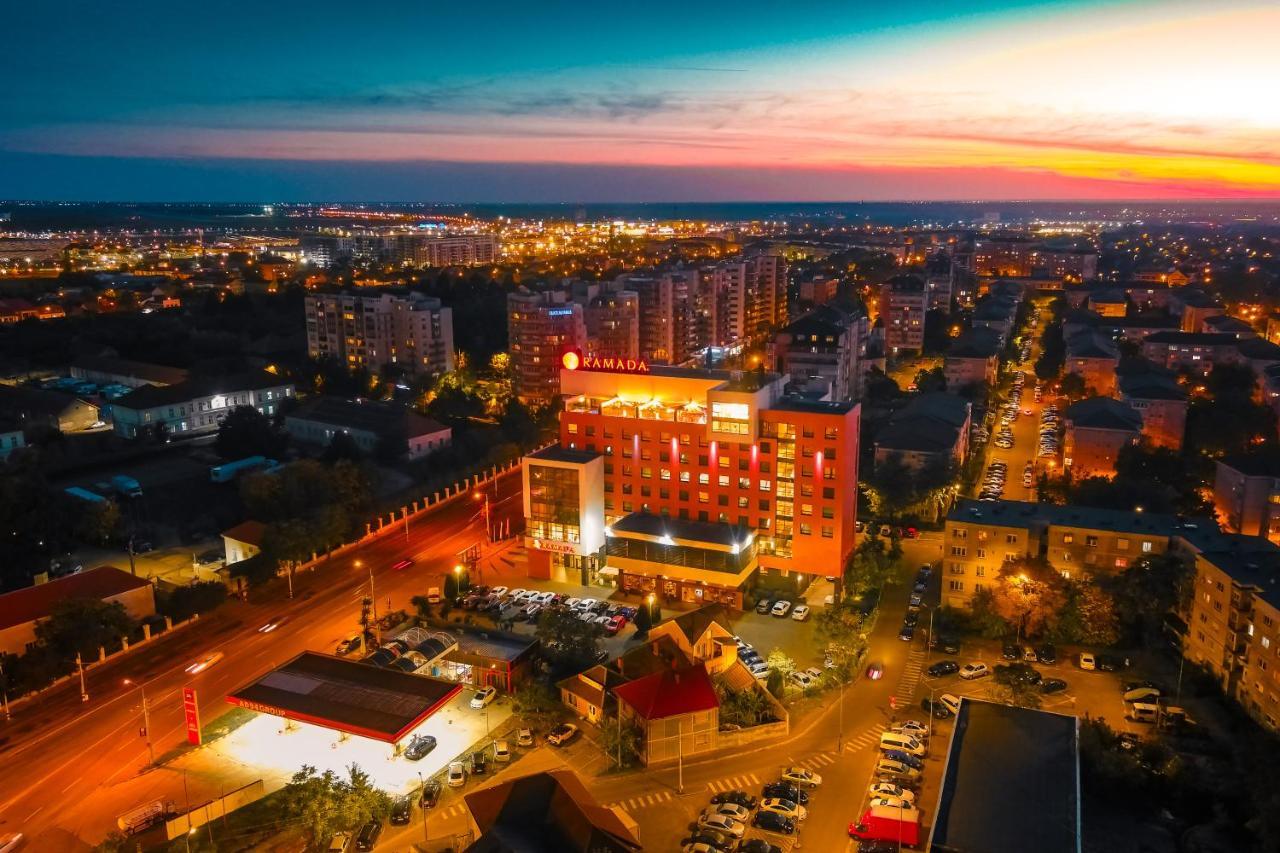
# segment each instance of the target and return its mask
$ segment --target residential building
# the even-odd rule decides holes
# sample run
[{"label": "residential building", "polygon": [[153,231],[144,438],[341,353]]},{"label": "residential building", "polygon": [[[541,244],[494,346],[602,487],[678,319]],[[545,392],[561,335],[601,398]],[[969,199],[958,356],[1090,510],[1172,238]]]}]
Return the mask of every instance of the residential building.
[{"label": "residential building", "polygon": [[919,352],[923,346],[925,317],[928,301],[925,281],[914,275],[902,275],[894,277],[881,286],[880,317],[884,328],[885,346],[889,354],[896,355],[900,352]]},{"label": "residential building", "polygon": [[816,376],[830,384],[832,400],[855,400],[862,395],[866,370],[866,355],[870,332],[870,324],[865,310],[850,303],[837,302],[821,306],[793,321],[773,336],[768,346],[768,365],[799,385]]},{"label": "residential building", "polygon": [[918,471],[930,466],[953,464],[958,467],[966,460],[973,405],[963,397],[945,392],[916,394],[903,408],[893,414],[875,439],[875,465],[880,466],[891,460],[898,461],[911,470]]},{"label": "residential building", "polygon": [[364,369],[376,374],[389,367],[400,368],[414,375],[432,375],[453,370],[454,364],[452,310],[436,299],[412,292],[402,294],[385,292],[368,295],[356,292],[308,294],[305,300],[308,352],[312,359],[331,359],[351,369]]},{"label": "residential building", "polygon": [[641,730],[640,759],[646,766],[663,765],[716,749],[719,724],[719,700],[707,670],[701,663],[686,668],[675,670],[665,669],[621,685],[614,689],[620,722],[633,724]]},{"label": "residential building", "polygon": [[786,263],[780,256],[763,254],[725,260],[702,272],[711,293],[708,302],[710,326],[709,336],[698,336],[712,346],[729,346],[762,340],[786,318]]},{"label": "residential building", "polygon": [[640,358],[640,332],[639,295],[633,291],[623,290],[603,293],[590,300],[585,308],[584,320],[588,337],[587,350],[595,355],[634,359]]},{"label": "residential building", "polygon": [[989,293],[975,304],[972,316],[972,325],[976,328],[987,328],[997,333],[1003,345],[1010,339],[1016,322],[1019,298],[1004,291],[998,293],[993,291]]},{"label": "residential building", "polygon": [[36,304],[22,298],[12,297],[10,298],[0,298],[0,325],[14,324],[29,319],[41,320],[60,319],[65,318],[65,311],[61,304],[48,302]]},{"label": "residential building", "polygon": [[285,430],[300,442],[320,447],[327,447],[338,433],[346,433],[363,454],[390,459],[404,457],[414,461],[451,444],[451,429],[398,404],[367,401],[359,402],[333,397],[320,396],[308,399],[285,416]]},{"label": "residential building", "polygon": [[304,235],[300,241],[303,259],[312,265],[326,267],[345,261],[387,263],[418,267],[467,266],[481,266],[495,263],[498,258],[498,238],[492,233],[460,234],[437,234],[414,231],[355,231]]},{"label": "residential building", "polygon": [[1036,252],[1035,265],[1040,272],[1060,279],[1079,282],[1092,280],[1097,277],[1098,254],[1092,250],[1070,249],[1057,249],[1042,247]]},{"label": "residential building", "polygon": [[1116,371],[1119,361],[1119,351],[1114,342],[1102,335],[1091,330],[1078,333],[1066,340],[1065,372],[1078,374],[1084,381],[1086,387],[1098,396],[1111,396],[1116,390]]},{"label": "residential building", "polygon": [[253,520],[247,520],[221,533],[224,543],[225,564],[228,565],[252,558],[261,552],[267,525]]},{"label": "residential building", "polygon": [[274,374],[261,371],[211,379],[192,379],[169,386],[141,386],[115,401],[112,412],[115,434],[125,438],[135,438],[153,435],[159,430],[172,437],[179,438],[216,432],[223,418],[238,406],[251,406],[266,416],[274,416],[279,412],[284,400],[294,395],[294,384]]},{"label": "residential building", "polygon": [[1154,447],[1164,447],[1177,451],[1181,449],[1184,436],[1188,407],[1187,393],[1172,373],[1147,362],[1127,365],[1122,361],[1117,375],[1119,398],[1137,411],[1142,420],[1142,432],[1144,441]]},{"label": "residential building", "polygon": [[71,364],[70,375],[74,378],[102,385],[118,385],[134,388],[150,385],[166,386],[183,382],[190,376],[186,369],[103,356],[78,358]]},{"label": "residential building", "polygon": [[70,394],[24,386],[13,386],[0,384],[0,409],[12,428],[20,427],[28,437],[42,431],[72,432],[90,429],[99,421],[100,410],[98,405]]},{"label": "residential building", "polygon": [[798,298],[801,303],[808,303],[814,305],[821,305],[835,299],[839,283],[838,278],[820,274],[800,282],[798,288]]},{"label": "residential building", "polygon": [[698,318],[703,301],[701,276],[697,269],[667,271],[661,274],[649,275],[630,274],[619,277],[616,281],[622,288],[638,294],[639,340],[639,357],[653,364],[680,364],[691,358],[696,350],[707,344],[698,337]]},{"label": "residential building", "polygon": [[[1139,558],[1168,551],[1173,537],[1183,530],[1184,522],[1177,517],[1142,511],[1121,511],[1005,500],[985,501],[962,499],[950,510],[945,523],[943,547],[942,602],[945,606],[966,607],[974,594],[996,583],[1005,561],[1042,557],[1055,569],[1070,577],[1085,572],[1111,573],[1124,570]],[[1212,521],[1200,520],[1206,528],[1213,527]]]},{"label": "residential building", "polygon": [[926,262],[925,267],[926,311],[938,310],[944,312],[950,312],[954,289],[956,268],[950,256],[940,250],[931,255]]},{"label": "residential building", "polygon": [[1190,333],[1200,332],[1208,318],[1226,313],[1226,308],[1216,297],[1198,288],[1185,287],[1178,289],[1170,298],[1169,303],[1170,311],[1180,318],[1182,331]]},{"label": "residential building", "polygon": [[1260,536],[1280,545],[1280,459],[1269,453],[1252,453],[1247,455],[1237,455],[1215,460],[1214,507],[1225,529],[1231,532],[1252,536]]},{"label": "residential building", "polygon": [[1128,403],[1107,397],[1092,397],[1069,406],[1064,413],[1063,466],[1077,479],[1097,476],[1111,478],[1115,472],[1115,463],[1123,447],[1137,444],[1141,437],[1143,425],[1141,415]]},{"label": "residential building", "polygon": [[1128,312],[1128,300],[1122,291],[1109,289],[1091,292],[1088,301],[1088,307],[1102,317],[1115,318],[1121,318],[1126,316]]},{"label": "residential building", "polygon": [[976,327],[969,330],[953,341],[945,356],[943,367],[947,388],[956,391],[971,385],[984,384],[994,388],[998,379],[999,355],[1002,349],[1001,339],[997,331],[984,327]]},{"label": "residential building", "polygon": [[36,644],[36,627],[40,621],[49,617],[58,603],[69,600],[86,599],[120,604],[129,616],[139,621],[155,615],[154,585],[148,580],[111,566],[102,566],[0,595],[0,654],[22,655]]},{"label": "residential building", "polygon": [[1142,341],[1142,353],[1145,358],[1159,365],[1174,370],[1185,369],[1206,376],[1215,365],[1237,363],[1241,360],[1236,336],[1228,333],[1212,333],[1176,331],[1150,334]]},{"label": "residential building", "polygon": [[1258,338],[1257,333],[1249,323],[1241,319],[1224,314],[1216,314],[1204,318],[1199,329],[1193,330],[1208,333],[1222,333],[1231,334],[1242,340],[1247,339]]},{"label": "residential building", "polygon": [[546,405],[553,403],[559,397],[562,356],[569,351],[586,350],[588,340],[583,306],[570,300],[564,291],[533,292],[523,287],[507,296],[509,342],[516,396],[523,404]]},{"label": "residential building", "polygon": [[1031,275],[1036,262],[1036,245],[1029,241],[1010,238],[986,238],[975,241],[971,271],[980,276],[1026,277]]},{"label": "residential building", "polygon": [[601,366],[589,358],[561,371],[560,445],[529,455],[523,467],[529,572],[533,577],[569,577],[580,583],[617,583],[628,591],[696,602],[718,601],[740,608],[743,589],[756,571],[825,575],[842,564],[854,546],[859,407],[853,402],[818,402],[784,393],[785,379],[778,375],[653,366]]}]

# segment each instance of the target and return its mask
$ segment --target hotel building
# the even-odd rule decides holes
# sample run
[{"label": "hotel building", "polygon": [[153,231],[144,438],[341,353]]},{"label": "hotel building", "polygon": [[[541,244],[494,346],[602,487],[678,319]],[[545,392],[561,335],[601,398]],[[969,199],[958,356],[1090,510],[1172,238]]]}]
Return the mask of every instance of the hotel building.
[{"label": "hotel building", "polygon": [[568,352],[558,378],[563,402],[559,445],[526,456],[523,467],[526,532],[530,576],[617,585],[626,591],[671,600],[742,607],[743,593],[760,573],[785,575],[838,575],[854,546],[860,406],[852,402],[815,401],[784,394],[785,378],[773,373],[742,373],[657,366],[638,360],[600,359]]}]

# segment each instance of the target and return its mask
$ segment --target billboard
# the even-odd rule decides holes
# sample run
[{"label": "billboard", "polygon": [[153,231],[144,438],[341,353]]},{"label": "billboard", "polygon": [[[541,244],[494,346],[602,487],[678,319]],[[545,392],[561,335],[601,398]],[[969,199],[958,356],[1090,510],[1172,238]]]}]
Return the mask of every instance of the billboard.
[{"label": "billboard", "polygon": [[201,730],[196,690],[191,687],[183,687],[183,706],[187,739],[190,744],[198,746],[201,744]]}]

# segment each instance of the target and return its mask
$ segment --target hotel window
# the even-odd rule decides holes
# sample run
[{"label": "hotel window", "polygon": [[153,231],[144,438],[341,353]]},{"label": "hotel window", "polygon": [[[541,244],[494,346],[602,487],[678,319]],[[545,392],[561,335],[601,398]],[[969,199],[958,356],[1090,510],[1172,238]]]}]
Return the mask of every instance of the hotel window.
[{"label": "hotel window", "polygon": [[670,453],[665,450],[659,452],[659,461],[662,463],[670,463]]},{"label": "hotel window", "polygon": [[745,509],[749,508],[750,501],[748,497],[743,496],[739,496],[737,500],[737,504],[739,509]]},{"label": "hotel window", "polygon": [[766,460],[762,460],[759,464],[760,473],[765,474],[770,474],[772,471],[772,466],[770,462]]},{"label": "hotel window", "polygon": [[768,499],[758,499],[758,510],[765,512],[769,511],[770,507],[770,503]]},{"label": "hotel window", "polygon": [[652,468],[648,466],[641,467],[641,479],[652,479]]},{"label": "hotel window", "polygon": [[760,442],[759,447],[759,451],[761,455],[766,455],[771,453],[771,446],[769,442]]},{"label": "hotel window", "polygon": [[729,506],[728,496],[724,494],[719,494],[717,497],[718,506]]},{"label": "hotel window", "polygon": [[812,504],[805,503],[801,505],[801,514],[805,516],[811,516],[813,513],[813,509]]},{"label": "hotel window", "polygon": [[801,484],[801,497],[813,497],[813,488],[812,484]]},{"label": "hotel window", "polygon": [[1142,553],[1151,553],[1153,549],[1153,543],[1150,541],[1142,541]]},{"label": "hotel window", "polygon": [[589,437],[594,437],[596,433],[595,426],[593,425],[587,425],[585,428],[585,435]]},{"label": "hotel window", "polygon": [[951,580],[949,583],[949,587],[951,591],[955,592],[959,592],[963,591],[964,587],[963,581]]},{"label": "hotel window", "polygon": [[975,575],[979,577],[985,577],[985,566],[979,564],[975,569]]},{"label": "hotel window", "polygon": [[834,536],[833,526],[823,525],[821,528],[821,534],[823,538],[833,538]]},{"label": "hotel window", "polygon": [[662,468],[659,472],[660,479],[664,481],[669,481],[671,478],[671,473],[670,469],[666,468]]},{"label": "hotel window", "polygon": [[1072,544],[1074,541],[1074,534],[1070,533],[1065,533],[1062,538],[1063,544]]},{"label": "hotel window", "polygon": [[573,422],[569,422],[566,427],[568,434],[572,435],[576,435],[578,432],[578,424]]},{"label": "hotel window", "polygon": [[986,552],[984,548],[977,548],[975,554],[977,558],[982,559],[986,557]]},{"label": "hotel window", "polygon": [[802,458],[812,458],[814,455],[814,450],[809,447],[803,447],[802,450]]},{"label": "hotel window", "polygon": [[1116,568],[1121,569],[1127,568],[1129,564],[1129,560],[1124,557],[1117,557],[1115,560],[1115,564]]},{"label": "hotel window", "polygon": [[632,458],[633,454],[632,449],[630,445],[624,445],[622,448],[622,458]]},{"label": "hotel window", "polygon": [[832,466],[824,466],[823,475],[823,480],[835,480],[835,468]]},{"label": "hotel window", "polygon": [[670,499],[670,490],[667,488],[660,488],[659,495],[661,499],[666,500]]},{"label": "hotel window", "polygon": [[604,473],[607,475],[613,475],[614,471],[613,463],[607,462],[604,465]]},{"label": "hotel window", "polygon": [[679,477],[679,481],[683,483],[689,483],[691,480],[691,472],[687,471],[681,471]]},{"label": "hotel window", "polygon": [[953,538],[958,539],[967,539],[967,529],[962,529],[956,528],[952,530],[952,534]]},{"label": "hotel window", "polygon": [[651,497],[651,487],[647,485],[641,485],[641,497]]},{"label": "hotel window", "polygon": [[821,511],[822,517],[825,519],[834,519],[834,510],[832,507],[824,506]]},{"label": "hotel window", "polygon": [[836,440],[838,437],[838,429],[834,427],[827,427],[824,432],[825,439],[830,440]]},{"label": "hotel window", "polygon": [[622,485],[622,493],[625,495],[631,495],[633,492],[633,487],[632,483],[628,482],[624,482]]},{"label": "hotel window", "polygon": [[632,502],[628,501],[623,501],[623,512],[628,513],[633,512],[633,506]]},{"label": "hotel window", "polygon": [[835,491],[833,487],[823,487],[823,498],[827,500],[833,500],[835,497]]},{"label": "hotel window", "polygon": [[800,534],[806,536],[811,535],[811,526],[807,523],[800,523]]},{"label": "hotel window", "polygon": [[811,426],[806,426],[802,428],[802,434],[804,438],[814,438],[814,430]]},{"label": "hotel window", "polygon": [[770,492],[773,490],[773,486],[772,481],[763,479],[759,481],[759,490],[763,492]]},{"label": "hotel window", "polygon": [[829,460],[835,460],[837,457],[837,452],[835,448],[825,448],[823,452],[826,459]]},{"label": "hotel window", "polygon": [[738,489],[750,489],[751,485],[751,480],[747,477],[738,477]]},{"label": "hotel window", "polygon": [[681,489],[678,494],[681,501],[688,501],[690,497],[689,491]]},{"label": "hotel window", "polygon": [[718,475],[718,485],[721,487],[728,487],[730,483],[730,478],[726,475]]},{"label": "hotel window", "polygon": [[688,454],[682,453],[679,456],[679,463],[682,465],[689,465],[689,458]]},{"label": "hotel window", "polygon": [[718,467],[724,469],[728,469],[730,466],[730,461],[728,456],[722,454],[718,459]]},{"label": "hotel window", "polygon": [[679,445],[686,446],[690,445],[690,436],[687,434],[680,434]]},{"label": "hotel window", "polygon": [[706,467],[709,463],[709,456],[706,454],[699,454],[698,459],[698,465],[701,467]]},{"label": "hotel window", "polygon": [[611,481],[609,481],[604,484],[604,492],[608,493],[612,493],[614,490],[614,483]]},{"label": "hotel window", "polygon": [[625,477],[631,477],[633,474],[633,470],[632,466],[626,465],[622,465],[622,475]]},{"label": "hotel window", "polygon": [[647,448],[641,449],[641,457],[642,461],[652,461],[652,456],[651,451]]},{"label": "hotel window", "polygon": [[698,478],[698,483],[701,485],[709,485],[709,474],[705,473],[699,473]]},{"label": "hotel window", "polygon": [[709,503],[709,493],[704,491],[698,491],[698,503],[703,504]]},{"label": "hotel window", "polygon": [[794,480],[794,464],[790,462],[779,462],[778,465],[777,476],[782,479]]}]

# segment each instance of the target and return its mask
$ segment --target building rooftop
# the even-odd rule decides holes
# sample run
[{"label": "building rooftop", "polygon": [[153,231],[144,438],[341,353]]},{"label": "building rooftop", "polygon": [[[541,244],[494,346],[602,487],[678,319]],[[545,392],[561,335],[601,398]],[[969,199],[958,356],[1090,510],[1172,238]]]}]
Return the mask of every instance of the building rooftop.
[{"label": "building rooftop", "polygon": [[149,581],[112,566],[101,566],[90,570],[0,595],[0,630],[47,617],[56,603],[69,599],[92,599],[101,600],[151,585]]},{"label": "building rooftop", "polygon": [[390,743],[397,743],[463,689],[460,684],[379,667],[314,652],[304,652],[288,662],[229,694],[227,702],[250,709]]},{"label": "building rooftop", "polygon": [[1144,339],[1144,343],[1192,346],[1222,346],[1235,344],[1238,340],[1234,334],[1222,333],[1209,333],[1174,331],[1162,331],[1151,334]]},{"label": "building rooftop", "polygon": [[929,847],[939,853],[1022,853],[1032,848],[1039,853],[1079,853],[1081,846],[1081,819],[1078,722],[1075,717],[975,700],[963,699],[949,747]]},{"label": "building rooftop", "polygon": [[932,392],[917,395],[905,406],[894,414],[876,437],[875,447],[893,451],[943,452],[954,449],[970,416],[971,404],[963,398],[946,392]]},{"label": "building rooftop", "polygon": [[788,395],[777,400],[769,406],[769,410],[821,414],[844,415],[856,408],[860,403],[844,400],[834,401],[810,399],[798,393]]},{"label": "building rooftop", "polygon": [[221,536],[237,541],[260,547],[264,538],[266,527],[264,523],[254,520],[247,520],[222,532]]},{"label": "building rooftop", "polygon": [[1078,402],[1068,407],[1064,413],[1065,420],[1075,428],[1101,429],[1140,432],[1142,428],[1142,416],[1126,402],[1106,397],[1093,397]]},{"label": "building rooftop", "polygon": [[116,407],[133,410],[148,409],[188,402],[194,399],[222,394],[259,390],[292,385],[291,380],[263,371],[253,371],[224,377],[192,379],[172,385],[164,386],[149,385],[138,388],[123,396],[112,405]]},{"label": "building rooftop", "polygon": [[710,677],[702,665],[696,664],[680,670],[665,669],[616,687],[614,692],[620,702],[625,702],[642,718],[649,721],[715,709],[719,707],[719,701]]},{"label": "building rooftop", "polygon": [[106,356],[90,356],[76,359],[72,363],[71,368],[94,372],[133,377],[158,385],[171,385],[186,381],[189,375],[187,370],[178,368]]},{"label": "building rooftop", "polygon": [[987,359],[998,356],[1002,347],[999,335],[993,330],[987,327],[974,327],[956,339],[946,353],[946,358],[976,358]]},{"label": "building rooftop", "polygon": [[601,457],[601,453],[577,449],[563,448],[557,445],[551,445],[529,454],[527,458],[571,464],[584,464]]},{"label": "building rooftop", "polygon": [[1185,531],[1202,528],[1216,534],[1219,526],[1211,519],[1184,519],[1171,515],[1147,512],[1008,500],[984,501],[961,499],[948,514],[947,521],[1019,528],[1048,525],[1161,536],[1185,535]]},{"label": "building rooftop", "polygon": [[[1203,558],[1227,574],[1235,584],[1252,588],[1256,596],[1261,598],[1274,608],[1280,609],[1280,549],[1265,540],[1260,540],[1266,545],[1247,543],[1253,547],[1241,548],[1220,548],[1202,551]],[[1248,537],[1255,540],[1259,537]]]},{"label": "building rooftop", "polygon": [[1068,358],[1080,358],[1116,360],[1120,355],[1115,343],[1091,330],[1078,332],[1066,341],[1066,353]]},{"label": "building rooftop", "polygon": [[712,624],[717,624],[728,631],[732,624],[728,609],[721,604],[709,604],[672,618],[669,622],[679,628],[686,638],[691,644],[696,642],[708,629]]},{"label": "building rooftop", "polygon": [[1257,476],[1280,477],[1280,455],[1266,452],[1255,452],[1246,454],[1237,454],[1228,456],[1216,461],[1222,465],[1232,469],[1246,476]]},{"label": "building rooftop", "polygon": [[445,425],[396,404],[367,401],[362,403],[329,396],[320,396],[306,401],[289,413],[286,419],[308,420],[344,429],[370,432],[381,435],[394,433],[403,430],[406,438],[410,439],[425,435],[430,435],[449,430]]},{"label": "building rooftop", "polygon": [[667,536],[670,540],[712,545],[727,548],[738,546],[751,540],[752,532],[747,528],[725,522],[707,522],[671,517],[644,511],[639,511],[623,516],[608,527],[609,535],[659,540]]}]

